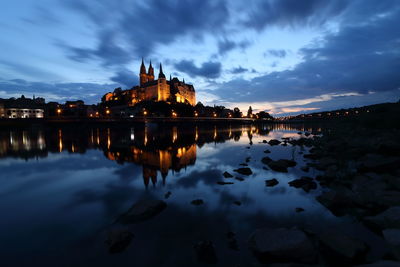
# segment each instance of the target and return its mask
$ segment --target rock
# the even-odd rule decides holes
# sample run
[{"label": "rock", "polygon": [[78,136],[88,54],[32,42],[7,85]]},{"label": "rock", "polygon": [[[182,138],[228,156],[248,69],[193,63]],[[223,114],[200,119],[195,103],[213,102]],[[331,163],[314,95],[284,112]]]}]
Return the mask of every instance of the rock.
[{"label": "rock", "polygon": [[192,200],[191,203],[193,205],[199,206],[200,205],[204,204],[204,201],[201,199],[194,199],[196,200]]},{"label": "rock", "polygon": [[377,154],[368,154],[358,160],[358,170],[361,172],[388,172],[392,171],[397,170],[400,164],[400,158],[398,157],[392,157],[384,156]]},{"label": "rock", "polygon": [[301,133],[300,131],[296,134],[301,135],[302,135],[302,131]]},{"label": "rock", "polygon": [[301,170],[305,172],[309,172],[310,167],[308,166],[304,166],[300,168],[302,169]]},{"label": "rock", "polygon": [[394,228],[400,229],[400,206],[396,206],[390,208],[383,212],[375,216],[366,217],[364,218],[364,222],[368,225],[379,228],[379,229]]},{"label": "rock", "polygon": [[239,169],[235,169],[234,171],[240,173],[238,174],[247,175],[251,175],[252,173],[251,169],[249,168],[237,168]]},{"label": "rock", "polygon": [[341,192],[329,191],[330,192],[325,192],[316,198],[319,202],[327,208],[336,216],[343,216],[356,207],[354,203],[352,198],[347,194],[345,192]]},{"label": "rock", "polygon": [[238,165],[242,166],[248,166],[248,164],[246,163],[242,163]]},{"label": "rock", "polygon": [[262,163],[267,164],[273,160],[269,157],[264,157],[261,159]]},{"label": "rock", "polygon": [[280,172],[287,172],[287,168],[295,166],[297,164],[296,162],[292,160],[282,159],[275,161],[274,161],[268,157],[264,157],[262,160],[263,163],[268,165],[272,170]]},{"label": "rock", "polygon": [[309,192],[310,190],[315,189],[317,188],[317,184],[314,182],[312,178],[308,177],[302,177],[299,179],[294,180],[290,182],[289,181],[289,185],[294,187],[297,188],[302,188],[305,192]]},{"label": "rock", "polygon": [[131,224],[139,222],[150,219],[162,212],[167,206],[166,202],[165,202],[161,200],[141,200],[136,203],[125,213],[120,216],[117,220],[117,222],[124,224]]},{"label": "rock", "polygon": [[400,260],[400,229],[386,229],[382,231],[382,232],[385,239],[389,245],[395,257],[399,260]]},{"label": "rock", "polygon": [[246,149],[250,149],[250,146],[247,146]]},{"label": "rock", "polygon": [[218,181],[217,184],[222,185],[226,185],[235,184],[232,182],[228,182]]},{"label": "rock", "polygon": [[238,206],[240,206],[242,203],[239,201],[235,201],[232,203]]},{"label": "rock", "polygon": [[262,140],[262,143],[268,143],[267,140]]},{"label": "rock", "polygon": [[239,177],[235,177],[236,180],[240,181],[244,181],[246,179]]},{"label": "rock", "polygon": [[282,142],[276,139],[272,139],[267,143],[272,146],[277,145],[278,145]]},{"label": "rock", "polygon": [[279,184],[278,180],[274,178],[273,179],[267,180],[265,181],[266,185],[266,186],[271,187],[276,185]]},{"label": "rock", "polygon": [[294,210],[297,212],[302,212],[305,210],[303,208],[299,207],[298,207]]},{"label": "rock", "polygon": [[194,247],[198,261],[204,263],[213,264],[217,263],[217,258],[213,244],[211,241],[201,241],[194,246]]},{"label": "rock", "polygon": [[265,153],[271,153],[271,151],[267,149],[267,150],[262,151]]},{"label": "rock", "polygon": [[166,200],[167,199],[170,197],[171,193],[169,190],[164,196]]},{"label": "rock", "polygon": [[255,255],[262,263],[281,262],[310,263],[315,263],[317,254],[311,242],[308,238],[305,233],[297,229],[275,228],[264,228],[256,230],[250,237],[249,242],[250,248]]},{"label": "rock", "polygon": [[108,246],[108,249],[110,253],[118,253],[124,251],[129,245],[134,236],[134,234],[129,231],[125,229],[112,229],[108,234],[108,236],[105,242]]},{"label": "rock", "polygon": [[357,265],[357,267],[397,267],[399,266],[399,262],[397,261],[383,260],[368,264]]},{"label": "rock", "polygon": [[309,159],[315,160],[321,157],[319,156],[321,155],[315,154],[304,154],[303,157]]},{"label": "rock", "polygon": [[225,171],[223,174],[223,176],[226,178],[230,178],[234,176],[229,173],[230,172]]},{"label": "rock", "polygon": [[245,161],[246,163],[250,162],[251,157],[246,157]]},{"label": "rock", "polygon": [[305,132],[304,135],[308,137],[309,135],[310,137],[310,133],[309,132]]},{"label": "rock", "polygon": [[345,261],[350,262],[361,262],[368,248],[365,243],[359,240],[354,239],[340,232],[331,229],[322,233],[318,235],[318,238],[323,247],[322,248],[323,252],[327,258],[332,258],[333,261],[341,262]]}]

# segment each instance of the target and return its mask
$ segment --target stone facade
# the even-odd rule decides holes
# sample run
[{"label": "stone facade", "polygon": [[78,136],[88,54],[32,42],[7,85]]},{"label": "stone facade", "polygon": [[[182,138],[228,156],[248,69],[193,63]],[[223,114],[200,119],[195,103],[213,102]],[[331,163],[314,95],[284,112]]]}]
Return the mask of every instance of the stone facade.
[{"label": "stone facade", "polygon": [[108,93],[103,96],[103,101],[119,100],[119,98],[123,98],[127,105],[131,106],[141,101],[147,100],[152,101],[165,101],[169,103],[187,103],[193,106],[196,104],[195,90],[193,85],[187,84],[183,81],[179,81],[179,79],[175,77],[167,80],[163,72],[161,63],[159,72],[158,79],[154,80],[154,70],[151,63],[151,61],[147,72],[143,60],[142,61],[139,77],[140,85],[132,87],[131,89],[125,90],[120,90]]}]

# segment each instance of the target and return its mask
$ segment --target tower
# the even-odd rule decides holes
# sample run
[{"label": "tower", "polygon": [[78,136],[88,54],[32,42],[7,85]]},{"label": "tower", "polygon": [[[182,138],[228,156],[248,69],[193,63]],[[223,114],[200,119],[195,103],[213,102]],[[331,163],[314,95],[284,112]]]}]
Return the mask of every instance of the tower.
[{"label": "tower", "polygon": [[151,61],[150,62],[150,63],[147,75],[148,79],[148,81],[153,81],[154,79],[154,69],[153,69]]},{"label": "tower", "polygon": [[166,79],[165,75],[164,74],[162,69],[162,65],[160,62],[160,68],[158,78],[161,79]]},{"label": "tower", "polygon": [[143,58],[142,57],[142,61],[140,69],[140,85],[141,87],[144,83],[148,82],[148,76],[146,72],[146,68],[144,64]]}]

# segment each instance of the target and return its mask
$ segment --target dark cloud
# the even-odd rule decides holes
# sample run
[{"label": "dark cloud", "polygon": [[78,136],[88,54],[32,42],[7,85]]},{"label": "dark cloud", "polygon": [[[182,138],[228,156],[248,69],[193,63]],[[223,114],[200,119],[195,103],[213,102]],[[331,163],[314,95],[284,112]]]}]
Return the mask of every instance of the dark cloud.
[{"label": "dark cloud", "polygon": [[6,80],[0,79],[0,90],[2,98],[6,98],[19,96],[24,93],[26,97],[34,94],[38,97],[42,97],[46,98],[46,101],[54,101],[63,102],[66,100],[82,99],[87,103],[98,103],[102,95],[107,92],[118,86],[118,84],[108,84],[86,83],[54,83],[36,82],[32,82],[21,79]]},{"label": "dark cloud", "polygon": [[233,74],[238,74],[250,71],[246,68],[244,68],[240,66],[232,69],[231,70],[230,72]]},{"label": "dark cloud", "polygon": [[278,101],[298,99],[335,92],[354,92],[365,94],[371,91],[392,91],[398,95],[400,84],[400,77],[398,73],[400,66],[400,48],[399,44],[400,28],[396,26],[400,24],[400,8],[392,9],[386,12],[384,16],[372,17],[361,24],[342,26],[338,32],[327,34],[322,42],[314,46],[305,48],[301,50],[304,60],[293,69],[279,72],[273,72],[250,80],[238,79],[220,85],[220,89],[213,92],[223,98],[230,97],[229,101],[259,101],[265,99],[271,101]]},{"label": "dark cloud", "polygon": [[175,63],[174,66],[178,71],[185,73],[192,76],[197,76],[209,78],[217,78],[220,76],[221,72],[221,63],[219,62],[206,62],[202,63],[201,67],[197,67],[194,63],[193,61],[187,60],[182,60],[182,61]]},{"label": "dark cloud", "polygon": [[218,53],[221,55],[223,55],[230,51],[235,49],[238,48],[244,49],[248,47],[250,44],[250,42],[246,40],[240,42],[236,42],[226,39],[225,39],[218,42]]},{"label": "dark cloud", "polygon": [[[199,1],[177,0],[170,1],[158,0],[151,0],[144,2],[130,0],[122,2],[108,1],[97,1],[99,2],[76,0],[69,0],[66,5],[84,15],[98,27],[98,44],[96,48],[84,49],[76,47],[64,46],[73,60],[84,61],[93,57],[101,59],[104,65],[118,65],[140,56],[149,56],[157,45],[167,45],[176,41],[179,36],[190,36],[200,41],[204,34],[211,32],[216,34],[221,31],[229,17],[229,13],[224,0],[215,1],[209,0]],[[124,47],[119,44],[124,42]],[[114,35],[117,31],[118,36]]]},{"label": "dark cloud", "polygon": [[266,57],[271,56],[275,57],[282,58],[286,57],[287,53],[286,50],[280,49],[271,49],[269,50],[264,54]]},{"label": "dark cloud", "polygon": [[300,25],[316,25],[318,26],[330,19],[341,14],[346,8],[350,1],[344,0],[306,0],[302,1],[292,0],[282,0],[278,1],[274,0],[261,0],[257,2],[256,7],[248,13],[248,17],[243,24],[248,27],[260,30],[269,25],[273,25],[288,26],[292,27]]},{"label": "dark cloud", "polygon": [[138,75],[131,71],[127,69],[123,69],[116,72],[115,76],[113,76],[109,79],[112,81],[122,85],[128,88],[130,88],[135,85],[139,84],[139,82]]}]

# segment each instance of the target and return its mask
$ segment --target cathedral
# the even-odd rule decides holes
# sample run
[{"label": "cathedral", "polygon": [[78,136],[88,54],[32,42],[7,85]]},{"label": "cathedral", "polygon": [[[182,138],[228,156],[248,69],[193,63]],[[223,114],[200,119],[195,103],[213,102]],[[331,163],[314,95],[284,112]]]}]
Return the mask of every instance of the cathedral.
[{"label": "cathedral", "polygon": [[118,100],[120,98],[125,99],[128,105],[132,106],[139,102],[144,100],[157,101],[165,101],[169,103],[186,103],[193,106],[196,104],[195,91],[193,85],[186,84],[184,80],[182,81],[175,77],[167,80],[163,71],[161,62],[158,77],[158,79],[155,79],[154,70],[151,61],[147,71],[143,59],[142,60],[139,77],[140,85],[132,87],[131,89],[107,93],[103,98],[106,102]]}]

